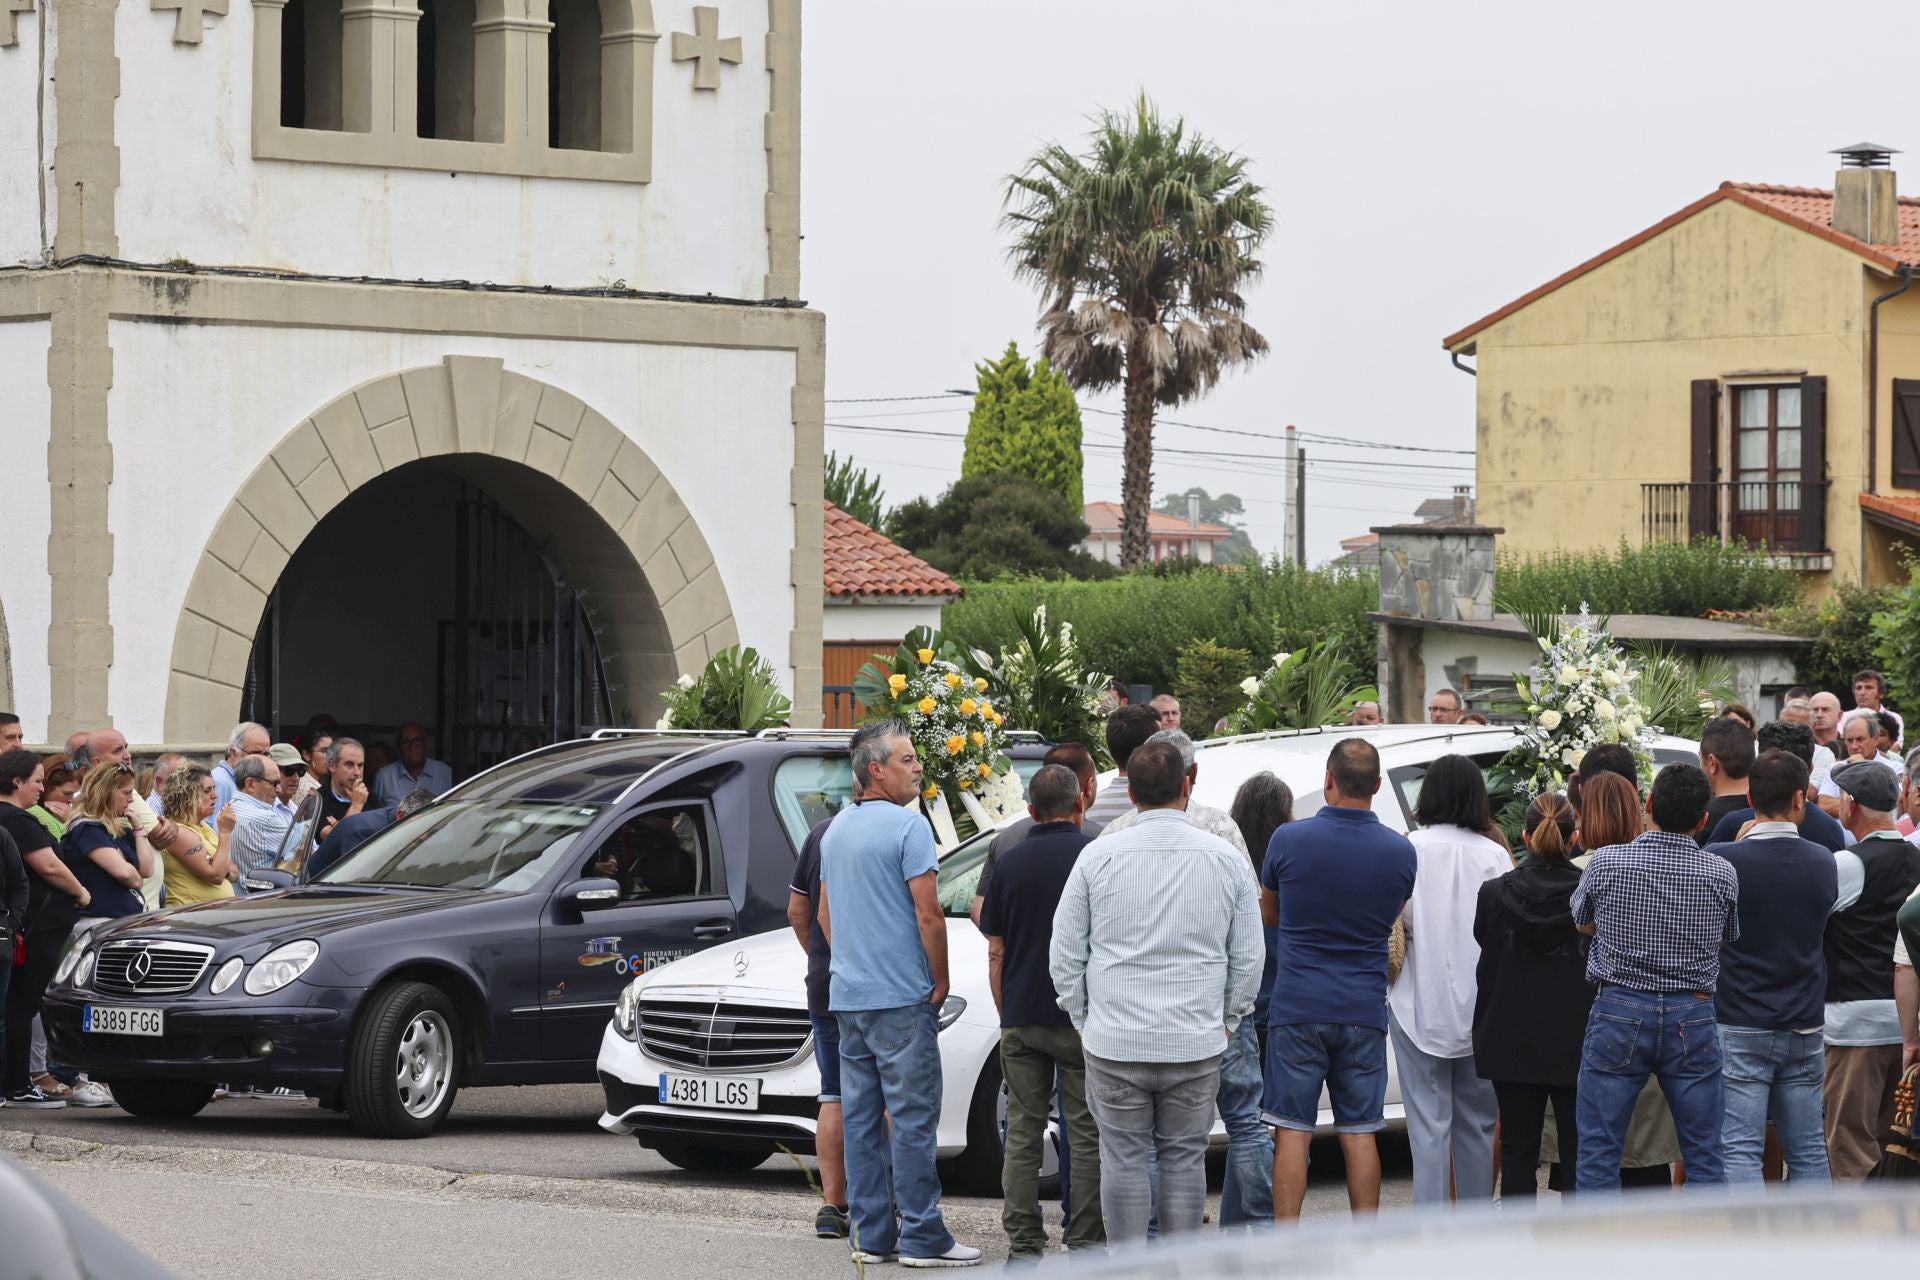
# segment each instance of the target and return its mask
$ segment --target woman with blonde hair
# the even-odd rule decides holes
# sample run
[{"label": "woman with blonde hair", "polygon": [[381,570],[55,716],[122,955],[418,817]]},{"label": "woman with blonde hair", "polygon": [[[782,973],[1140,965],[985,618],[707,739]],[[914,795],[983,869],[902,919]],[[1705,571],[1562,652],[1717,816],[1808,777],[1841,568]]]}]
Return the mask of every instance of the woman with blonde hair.
[{"label": "woman with blonde hair", "polygon": [[1576,1093],[1582,1045],[1596,987],[1586,977],[1587,940],[1573,924],[1569,899],[1582,874],[1570,861],[1576,818],[1565,796],[1550,791],[1537,796],[1526,809],[1522,836],[1531,856],[1522,866],[1480,886],[1472,933],[1480,948],[1472,1032],[1475,1066],[1496,1093],[1501,1131],[1501,1195],[1503,1201],[1535,1198],[1546,1109],[1552,1102],[1561,1159],[1570,1169],[1577,1160]]},{"label": "woman with blonde hair", "polygon": [[92,898],[89,904],[79,909],[79,917],[116,918],[146,911],[141,895],[142,884],[155,873],[156,855],[144,836],[134,829],[127,815],[135,793],[136,773],[130,765],[115,761],[103,761],[88,771],[73,806],[63,847],[63,857]]},{"label": "woman with blonde hair", "polygon": [[217,786],[209,769],[199,765],[181,765],[167,778],[160,799],[166,816],[174,822],[180,833],[173,846],[163,851],[167,903],[175,905],[233,897],[231,846],[233,822],[230,814],[222,814],[222,829],[218,835],[208,821],[217,802]]}]

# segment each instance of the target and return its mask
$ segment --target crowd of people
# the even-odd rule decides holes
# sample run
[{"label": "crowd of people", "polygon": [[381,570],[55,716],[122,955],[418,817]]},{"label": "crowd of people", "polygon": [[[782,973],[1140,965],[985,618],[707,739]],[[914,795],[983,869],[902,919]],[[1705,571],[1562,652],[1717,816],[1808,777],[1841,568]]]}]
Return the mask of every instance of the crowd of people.
[{"label": "crowd of people", "polygon": [[[1028,784],[1029,816],[995,837],[972,909],[987,949],[1007,1093],[1002,1218],[1013,1265],[1039,1260],[1049,1244],[1037,1190],[1049,1115],[1060,1115],[1064,1244],[1071,1251],[1200,1230],[1206,1206],[1205,1156],[1216,1111],[1229,1137],[1220,1227],[1251,1227],[1298,1218],[1305,1198],[1309,1146],[1328,1098],[1355,1214],[1377,1210],[1390,1050],[1406,1115],[1416,1205],[1532,1200],[1541,1188],[1592,1194],[1629,1186],[1860,1182],[1875,1170],[1902,1071],[1920,1061],[1920,991],[1910,956],[1920,943],[1920,750],[1901,760],[1899,719],[1878,703],[1885,684],[1867,672],[1845,717],[1833,695],[1796,692],[1769,724],[1736,707],[1706,725],[1696,763],[1669,763],[1650,778],[1626,745],[1588,750],[1565,791],[1531,798],[1516,848],[1496,821],[1482,767],[1459,754],[1432,761],[1420,782],[1411,836],[1379,821],[1380,756],[1361,736],[1332,745],[1317,812],[1295,821],[1291,790],[1270,772],[1245,780],[1227,813],[1192,802],[1200,765],[1174,705],[1119,706],[1107,719],[1106,744],[1121,771],[1104,789],[1085,744],[1056,745]],[[882,721],[853,737],[854,802],[810,832],[793,884],[789,919],[809,956],[808,995],[821,1074],[819,1235],[849,1237],[856,1259],[931,1268],[975,1265],[982,1254],[947,1231],[935,1168],[941,1063],[936,1040],[949,980],[932,829],[917,811],[923,771],[904,725]],[[1434,718],[1469,715],[1458,696],[1432,699]]]},{"label": "crowd of people", "polygon": [[[70,938],[106,920],[244,894],[260,873],[279,867],[316,875],[384,826],[430,802],[453,784],[449,768],[428,756],[426,732],[414,724],[400,726],[398,755],[367,782],[368,750],[325,717],[316,717],[299,743],[273,743],[267,729],[253,721],[235,725],[222,756],[208,765],[169,751],[140,767],[124,734],[112,727],[74,733],[58,754],[27,750],[19,717],[0,711],[0,1008],[0,1064],[5,1064],[0,1106],[34,1109],[112,1106],[110,1089],[49,1061],[40,1012],[45,992]],[[313,848],[285,848],[301,805],[310,794],[318,798]]]}]

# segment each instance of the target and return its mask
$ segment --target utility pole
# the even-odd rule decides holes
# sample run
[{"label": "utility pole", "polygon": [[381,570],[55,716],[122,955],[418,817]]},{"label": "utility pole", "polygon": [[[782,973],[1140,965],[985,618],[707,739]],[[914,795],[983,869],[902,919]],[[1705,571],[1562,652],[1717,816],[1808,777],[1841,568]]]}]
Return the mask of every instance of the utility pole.
[{"label": "utility pole", "polygon": [[1296,489],[1293,504],[1295,522],[1294,543],[1296,550],[1295,564],[1304,567],[1307,561],[1305,546],[1306,536],[1306,453],[1296,445],[1294,468],[1296,475]]},{"label": "utility pole", "polygon": [[1296,454],[1297,447],[1296,430],[1294,424],[1288,424],[1285,429],[1285,440],[1283,451],[1283,560],[1294,561],[1297,555],[1296,540],[1296,517],[1295,506],[1297,497]]}]

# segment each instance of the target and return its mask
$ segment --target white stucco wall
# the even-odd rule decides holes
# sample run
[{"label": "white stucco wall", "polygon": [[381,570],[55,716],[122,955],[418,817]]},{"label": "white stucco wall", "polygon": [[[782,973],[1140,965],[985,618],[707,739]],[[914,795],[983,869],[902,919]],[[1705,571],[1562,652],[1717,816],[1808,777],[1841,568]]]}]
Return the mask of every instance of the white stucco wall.
[{"label": "white stucco wall", "polygon": [[758,648],[791,685],[789,641],[795,611],[788,553],[793,545],[791,388],[797,376],[793,353],[555,341],[529,341],[246,326],[159,325],[117,320],[110,325],[114,375],[109,407],[116,476],[108,513],[117,548],[111,587],[116,659],[108,689],[116,720],[137,741],[159,740],[173,630],[194,566],[227,502],[252,470],[286,434],[326,403],[364,381],[459,354],[503,358],[508,369],[570,391],[632,436],[674,486],[706,537],[726,585],[742,642]]},{"label": "white stucco wall", "polygon": [[941,625],[942,605],[935,603],[848,603],[828,597],[823,616],[823,638],[825,642],[886,641],[896,642],[915,627],[922,626],[938,629]]},{"label": "white stucco wall", "polygon": [[743,62],[724,65],[719,91],[695,91],[693,63],[670,60],[673,31],[693,32],[692,0],[655,0],[653,182],[645,184],[509,177],[252,159],[253,8],[249,0],[232,0],[227,16],[211,16],[201,45],[173,44],[174,14],[123,3],[116,19],[121,82],[116,125],[122,175],[116,205],[121,256],[134,261],[263,266],[311,273],[585,286],[624,281],[632,288],[736,297],[760,297],[766,265],[764,119],[771,89],[766,64],[767,5],[731,5],[721,11],[721,34],[742,39]]},{"label": "white stucco wall", "polygon": [[5,386],[5,404],[0,409],[0,458],[5,458],[5,510],[10,536],[6,555],[0,555],[0,610],[4,611],[9,639],[15,705],[7,708],[20,716],[28,742],[45,741],[50,705],[47,641],[51,602],[47,555],[51,508],[47,469],[47,442],[50,436],[51,391],[46,375],[51,326],[45,321],[0,323],[0,385]]},{"label": "white stucco wall", "polygon": [[[52,67],[53,41],[41,48],[45,3],[34,12],[16,14],[17,44],[0,49],[0,265],[38,260],[40,253],[40,139],[38,120],[52,118],[54,106],[51,81],[47,82],[43,105],[39,102],[42,69]],[[53,210],[49,207],[47,235],[51,238]],[[51,161],[51,133],[46,139]]]},{"label": "white stucco wall", "polygon": [[1514,675],[1524,675],[1538,658],[1540,651],[1535,643],[1527,638],[1511,639],[1434,629],[1421,631],[1426,682],[1421,694],[1421,707],[1426,707],[1435,693],[1444,688],[1455,687],[1446,668],[1464,658],[1478,658],[1474,673],[1476,684],[1508,682]]}]

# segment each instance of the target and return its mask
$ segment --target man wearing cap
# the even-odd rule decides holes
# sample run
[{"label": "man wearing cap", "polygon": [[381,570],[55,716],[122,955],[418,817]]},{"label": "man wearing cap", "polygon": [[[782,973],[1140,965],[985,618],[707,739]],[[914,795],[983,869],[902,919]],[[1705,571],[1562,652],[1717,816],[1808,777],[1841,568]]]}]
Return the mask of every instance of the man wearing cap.
[{"label": "man wearing cap", "polygon": [[1840,792],[1838,816],[1856,844],[1835,854],[1838,876],[1838,898],[1823,939],[1827,974],[1825,1018],[1826,1068],[1825,1131],[1834,1183],[1862,1180],[1879,1159],[1879,1139],[1893,1119],[1894,1091],[1902,1070],[1902,1029],[1895,997],[1893,951],[1898,932],[1897,914],[1920,881],[1920,853],[1893,825],[1899,787],[1892,770],[1872,759],[1836,765],[1829,778]]},{"label": "man wearing cap", "polygon": [[280,780],[273,807],[284,814],[291,821],[306,790],[307,761],[297,747],[287,743],[276,743],[271,745],[267,754],[280,771]]}]

